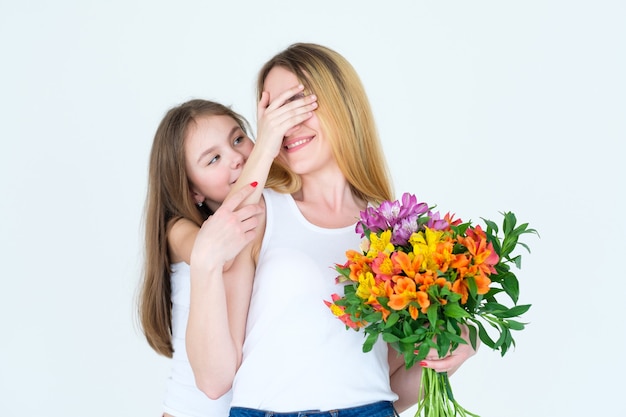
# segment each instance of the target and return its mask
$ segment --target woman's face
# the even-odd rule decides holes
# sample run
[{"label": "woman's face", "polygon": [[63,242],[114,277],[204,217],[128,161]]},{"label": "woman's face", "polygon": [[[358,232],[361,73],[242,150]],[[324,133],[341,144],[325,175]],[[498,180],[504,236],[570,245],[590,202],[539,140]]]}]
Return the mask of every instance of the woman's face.
[{"label": "woman's face", "polygon": [[[313,116],[300,125],[298,129],[291,129],[289,136],[284,137],[279,157],[294,173],[302,175],[327,167],[329,162],[335,160],[330,145],[324,137],[316,112],[314,112]],[[268,91],[270,103],[280,94],[289,88],[300,83],[295,74],[284,68],[277,66],[270,70],[264,81],[264,91]]]},{"label": "woman's face", "polygon": [[200,116],[190,125],[184,142],[185,164],[186,171],[190,184],[190,188],[195,202],[205,202],[211,210],[215,211],[222,203],[233,185],[240,176],[244,165],[253,148],[252,142],[233,118],[226,116],[217,116]]}]

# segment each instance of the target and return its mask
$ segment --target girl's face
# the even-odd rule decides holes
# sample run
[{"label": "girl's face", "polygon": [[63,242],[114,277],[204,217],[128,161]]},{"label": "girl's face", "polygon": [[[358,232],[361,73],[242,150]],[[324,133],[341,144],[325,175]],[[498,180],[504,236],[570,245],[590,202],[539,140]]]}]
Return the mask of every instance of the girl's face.
[{"label": "girl's face", "polygon": [[[330,163],[335,162],[330,145],[323,135],[318,118],[315,111],[312,117],[308,119],[297,129],[284,138],[279,156],[294,173],[304,175],[328,167]],[[280,66],[276,66],[269,71],[264,82],[264,91],[268,91],[270,103],[280,94],[289,88],[300,83],[295,74]]]},{"label": "girl's face", "polygon": [[244,165],[253,148],[253,144],[234,119],[228,116],[200,116],[189,126],[189,130],[184,142],[185,164],[186,171],[194,201],[206,203],[211,210],[217,210],[240,175]]}]

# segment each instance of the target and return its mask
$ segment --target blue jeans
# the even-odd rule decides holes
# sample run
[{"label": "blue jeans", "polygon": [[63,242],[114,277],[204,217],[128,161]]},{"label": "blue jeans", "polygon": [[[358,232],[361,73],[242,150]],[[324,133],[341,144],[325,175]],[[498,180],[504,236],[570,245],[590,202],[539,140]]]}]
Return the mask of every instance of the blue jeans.
[{"label": "blue jeans", "polygon": [[313,410],[289,412],[278,412],[263,410],[259,410],[240,407],[231,407],[229,416],[232,417],[394,417],[398,416],[391,402],[387,401],[381,401],[371,404],[350,408],[330,410],[328,411]]}]

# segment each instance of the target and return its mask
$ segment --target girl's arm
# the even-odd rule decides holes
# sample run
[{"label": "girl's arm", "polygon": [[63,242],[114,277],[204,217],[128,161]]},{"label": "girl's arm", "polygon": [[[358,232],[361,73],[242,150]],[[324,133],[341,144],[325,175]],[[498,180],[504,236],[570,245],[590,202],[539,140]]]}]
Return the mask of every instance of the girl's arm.
[{"label": "girl's arm", "polygon": [[253,194],[244,200],[243,204],[255,203],[259,201],[272,163],[279,153],[283,138],[298,129],[303,122],[310,118],[317,107],[317,99],[315,95],[304,96],[302,92],[304,88],[301,84],[285,91],[269,104],[269,96],[268,92],[263,92],[257,107],[257,137],[255,146],[246,163],[241,175],[231,190],[229,195],[231,195],[249,183],[257,181],[259,185]]},{"label": "girl's arm", "polygon": [[[243,342],[255,268],[253,249],[259,246],[263,236],[264,217],[250,212],[256,229],[246,232],[257,237],[254,244],[233,247],[234,251],[227,256],[215,257],[215,247],[221,244],[215,240],[226,235],[228,241],[233,239],[228,228],[236,226],[242,219],[232,215],[249,207],[260,207],[245,205],[259,201],[271,164],[279,152],[282,140],[289,132],[299,128],[299,124],[311,117],[316,104],[316,96],[299,97],[304,87],[297,86],[282,93],[269,105],[269,95],[264,92],[258,106],[259,129],[257,142],[253,151],[249,157],[242,173],[223,204],[201,229],[194,243],[191,259],[191,304],[186,336],[187,352],[194,374],[197,386],[211,398],[218,398],[230,389],[236,371],[241,363]],[[256,188],[248,193],[242,187],[249,183],[254,183]],[[253,239],[240,241],[250,243]]]},{"label": "girl's arm", "polygon": [[[220,208],[200,227],[191,255],[191,292],[190,309],[186,335],[186,342],[188,358],[194,373],[196,384],[207,396],[214,399],[218,398],[229,390],[235,373],[240,363],[246,319],[254,272],[254,263],[245,261],[247,251],[242,248],[252,247],[248,244],[263,233],[258,232],[259,224],[263,222],[262,209],[260,205],[246,205],[239,209],[235,208],[253,192],[254,187],[250,185],[226,199]],[[237,260],[232,265],[227,276],[223,271],[224,264],[237,256]]]},{"label": "girl's arm", "polygon": [[[302,94],[302,85],[291,88],[280,95],[272,103],[268,105],[268,94],[264,92],[257,108],[258,126],[258,131],[256,144],[248,159],[240,176],[229,193],[229,197],[254,181],[258,183],[257,189],[239,205],[258,203],[272,162],[278,154],[283,137],[300,126],[298,125],[312,116],[312,112],[317,106],[315,95],[304,96],[294,100],[292,99]],[[168,243],[171,256],[173,262],[183,261],[190,265],[191,252],[199,229],[193,222],[186,219],[179,219],[173,224],[168,232]]]}]

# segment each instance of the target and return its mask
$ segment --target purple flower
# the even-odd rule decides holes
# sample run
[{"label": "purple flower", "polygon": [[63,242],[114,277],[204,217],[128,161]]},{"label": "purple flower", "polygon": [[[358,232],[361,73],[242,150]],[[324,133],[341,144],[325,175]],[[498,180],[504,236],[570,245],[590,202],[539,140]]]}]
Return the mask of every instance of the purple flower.
[{"label": "purple flower", "polygon": [[402,197],[402,206],[400,212],[399,217],[404,218],[408,217],[417,216],[424,214],[428,211],[428,205],[424,202],[418,203],[415,195],[407,193],[404,193]]},{"label": "purple flower", "polygon": [[389,226],[393,226],[398,220],[400,216],[401,208],[400,203],[397,201],[389,202],[391,201],[383,201],[379,206],[378,210],[381,216],[385,218]]},{"label": "purple flower", "polygon": [[357,223],[356,232],[361,234],[362,238],[364,235],[364,227],[375,233],[387,229],[389,225],[384,217],[379,212],[379,211],[372,207],[369,207],[365,211],[360,212],[361,221]]},{"label": "purple flower", "polygon": [[392,232],[392,243],[399,245],[405,245],[412,234],[420,228],[418,220],[429,212],[429,207],[427,203],[423,202],[418,203],[416,196],[409,193],[403,193],[401,201],[383,201],[378,208],[369,207],[360,213],[361,219],[356,226],[356,232],[364,237],[366,228],[374,233],[390,229]]},{"label": "purple flower", "polygon": [[444,230],[448,228],[448,223],[445,219],[441,219],[440,217],[440,213],[438,212],[429,212],[428,217],[430,218],[429,219],[426,225],[429,228],[435,230]]},{"label": "purple flower", "polygon": [[394,225],[392,232],[391,243],[402,246],[406,245],[411,235],[418,230],[417,214],[412,216],[403,218],[398,222]]}]

